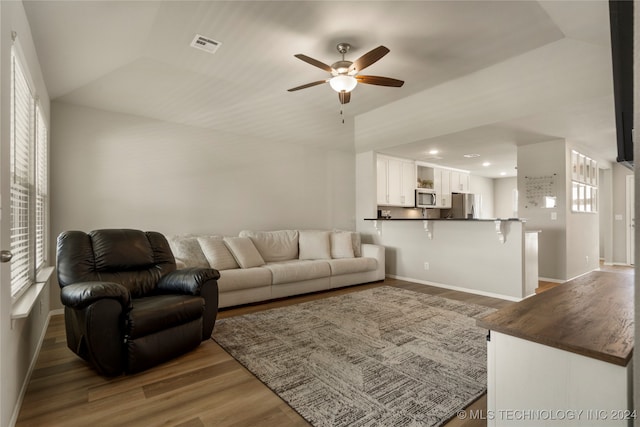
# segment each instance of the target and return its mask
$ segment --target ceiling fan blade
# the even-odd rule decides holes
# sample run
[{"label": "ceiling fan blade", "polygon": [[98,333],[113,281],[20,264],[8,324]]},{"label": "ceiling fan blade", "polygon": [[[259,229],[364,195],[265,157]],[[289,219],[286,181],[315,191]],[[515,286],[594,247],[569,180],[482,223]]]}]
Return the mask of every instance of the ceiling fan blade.
[{"label": "ceiling fan blade", "polygon": [[328,82],[329,79],[325,79],[325,80],[316,81],[311,83],[306,84],[289,89],[287,90],[290,92],[299,90],[311,87],[322,84]]},{"label": "ceiling fan blade", "polygon": [[350,102],[351,93],[343,91],[338,93],[339,99],[341,104],[345,104]]},{"label": "ceiling fan blade", "polygon": [[375,85],[395,87],[400,87],[404,85],[404,81],[387,77],[376,76],[360,75],[356,75],[355,77],[359,83],[362,83]]},{"label": "ceiling fan blade", "polygon": [[296,54],[295,57],[301,60],[319,68],[331,73],[333,70],[329,65],[307,56],[303,54]]},{"label": "ceiling fan blade", "polygon": [[355,70],[358,72],[371,65],[377,61],[391,51],[384,46],[380,46],[365,54],[352,63],[352,64],[349,68],[349,72]]}]

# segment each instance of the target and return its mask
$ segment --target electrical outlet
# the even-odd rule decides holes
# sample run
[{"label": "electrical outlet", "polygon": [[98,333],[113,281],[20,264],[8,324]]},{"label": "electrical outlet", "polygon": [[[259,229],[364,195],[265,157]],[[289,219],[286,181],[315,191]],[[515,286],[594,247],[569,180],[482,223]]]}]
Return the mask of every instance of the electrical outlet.
[{"label": "electrical outlet", "polygon": [[424,270],[429,270],[430,266],[429,267],[429,262],[424,262]]}]

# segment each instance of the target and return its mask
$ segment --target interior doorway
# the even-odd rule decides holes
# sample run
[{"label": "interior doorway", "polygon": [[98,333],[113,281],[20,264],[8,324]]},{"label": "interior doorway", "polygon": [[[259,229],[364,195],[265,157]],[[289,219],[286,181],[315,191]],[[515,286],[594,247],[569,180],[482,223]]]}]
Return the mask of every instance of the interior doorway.
[{"label": "interior doorway", "polygon": [[635,253],[635,199],[634,195],[635,191],[634,179],[634,175],[628,175],[626,178],[626,215],[627,221],[626,226],[627,234],[626,238],[627,242],[627,264],[634,265]]}]

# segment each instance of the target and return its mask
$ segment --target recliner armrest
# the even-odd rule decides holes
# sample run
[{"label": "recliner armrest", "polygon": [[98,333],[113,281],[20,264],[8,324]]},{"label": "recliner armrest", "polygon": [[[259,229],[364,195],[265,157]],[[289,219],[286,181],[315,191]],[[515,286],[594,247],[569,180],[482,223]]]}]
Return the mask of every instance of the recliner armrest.
[{"label": "recliner armrest", "polygon": [[61,290],[61,301],[65,306],[76,309],[82,309],[101,299],[114,299],[119,301],[124,310],[131,308],[131,297],[127,288],[117,283],[92,281],[93,282],[82,282],[64,286]]},{"label": "recliner armrest", "polygon": [[220,276],[218,270],[210,268],[189,268],[174,271],[162,277],[157,285],[157,290],[163,293],[175,293],[191,295],[200,295],[201,288],[208,280],[217,280]]}]

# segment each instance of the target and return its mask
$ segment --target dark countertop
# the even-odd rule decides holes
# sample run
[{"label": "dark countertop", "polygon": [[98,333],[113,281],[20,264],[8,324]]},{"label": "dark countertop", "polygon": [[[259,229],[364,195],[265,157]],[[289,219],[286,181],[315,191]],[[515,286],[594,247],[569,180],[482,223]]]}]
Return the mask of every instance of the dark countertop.
[{"label": "dark countertop", "polygon": [[525,219],[515,218],[505,218],[483,219],[473,218],[469,219],[463,218],[424,218],[420,217],[414,218],[364,218],[364,220],[398,221],[425,221],[423,220],[432,221],[461,221],[492,222],[498,220],[502,221],[506,221],[525,222]]},{"label": "dark countertop", "polygon": [[477,321],[478,326],[508,335],[622,366],[627,366],[632,356],[634,341],[634,275],[620,273],[595,271],[504,308]]}]

